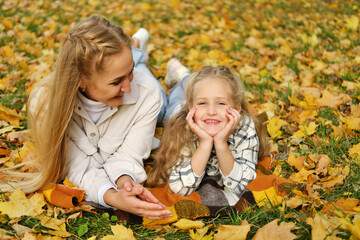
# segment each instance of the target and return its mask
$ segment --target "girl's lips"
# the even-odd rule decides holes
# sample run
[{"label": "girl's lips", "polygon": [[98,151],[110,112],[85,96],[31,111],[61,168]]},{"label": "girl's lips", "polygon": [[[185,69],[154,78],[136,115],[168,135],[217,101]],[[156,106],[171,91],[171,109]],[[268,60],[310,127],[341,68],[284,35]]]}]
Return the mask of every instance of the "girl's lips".
[{"label": "girl's lips", "polygon": [[204,120],[204,123],[207,124],[218,124],[221,122],[219,120],[213,119],[208,119]]}]

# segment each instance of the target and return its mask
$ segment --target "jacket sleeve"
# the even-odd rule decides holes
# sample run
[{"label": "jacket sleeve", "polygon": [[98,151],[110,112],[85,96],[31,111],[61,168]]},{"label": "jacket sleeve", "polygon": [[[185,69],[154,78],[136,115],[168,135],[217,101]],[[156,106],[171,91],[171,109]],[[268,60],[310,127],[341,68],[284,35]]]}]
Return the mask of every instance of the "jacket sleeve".
[{"label": "jacket sleeve", "polygon": [[83,131],[73,119],[70,126],[70,139],[68,143],[66,171],[68,179],[74,184],[85,190],[86,196],[86,200],[95,202],[107,207],[109,207],[103,200],[103,195],[105,191],[111,188],[118,189],[110,180],[102,166],[103,160],[97,149],[90,141]]},{"label": "jacket sleeve", "polygon": [[244,190],[248,183],[254,179],[255,179],[256,175],[255,169],[258,159],[259,142],[258,138],[253,121],[249,118],[246,118],[239,129],[236,129],[233,136],[234,138],[234,144],[230,145],[230,149],[234,157],[234,165],[232,170],[229,175],[225,176],[221,173],[222,180],[225,188],[239,196]]},{"label": "jacket sleeve", "polygon": [[205,174],[204,172],[202,176],[198,176],[193,172],[191,164],[191,159],[189,158],[183,158],[179,160],[179,162],[172,169],[169,181],[169,186],[172,191],[177,194],[179,194],[185,196],[190,194],[195,191],[199,186]]},{"label": "jacket sleeve", "polygon": [[[131,176],[136,182],[140,183],[146,180],[147,176],[144,167],[143,160],[148,158],[151,151],[151,147],[156,127],[157,117],[160,111],[162,103],[160,93],[158,98],[150,98],[142,103],[142,111],[138,110],[143,114],[139,114],[128,132],[119,145],[118,149],[105,160],[104,167],[112,183],[115,185],[118,178],[124,174]],[[144,109],[148,109],[145,112]]]}]

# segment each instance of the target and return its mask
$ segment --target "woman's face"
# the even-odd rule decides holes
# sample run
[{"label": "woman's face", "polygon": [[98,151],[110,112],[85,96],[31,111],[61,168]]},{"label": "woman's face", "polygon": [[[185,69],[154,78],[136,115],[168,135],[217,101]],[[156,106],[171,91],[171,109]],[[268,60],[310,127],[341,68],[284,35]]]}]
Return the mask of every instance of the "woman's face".
[{"label": "woman's face", "polygon": [[194,120],[196,124],[211,136],[215,136],[219,131],[225,127],[229,120],[227,116],[227,109],[235,107],[231,96],[228,82],[221,78],[214,78],[210,77],[197,82],[194,86],[194,98],[192,106],[196,108],[196,112],[194,116]]},{"label": "woman's face", "polygon": [[121,53],[119,53],[105,57],[104,60],[104,70],[99,73],[95,71],[90,78],[83,82],[80,86],[81,88],[85,89],[85,93],[87,97],[93,100],[101,102],[110,106],[117,107],[123,102],[123,97],[124,93],[131,93],[131,88],[130,84],[133,79],[133,74],[134,64],[131,51],[129,48],[125,48]]}]

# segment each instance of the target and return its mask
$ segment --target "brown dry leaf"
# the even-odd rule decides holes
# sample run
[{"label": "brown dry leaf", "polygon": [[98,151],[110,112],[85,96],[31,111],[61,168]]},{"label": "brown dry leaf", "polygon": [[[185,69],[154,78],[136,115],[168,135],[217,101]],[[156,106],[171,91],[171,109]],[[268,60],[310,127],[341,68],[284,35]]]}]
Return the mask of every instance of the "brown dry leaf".
[{"label": "brown dry leaf", "polygon": [[250,224],[245,220],[244,219],[241,223],[241,225],[223,225],[219,226],[218,231],[214,236],[214,240],[245,240],[249,231],[250,231],[251,224]]},{"label": "brown dry leaf", "polygon": [[278,223],[279,219],[276,219],[271,222],[265,225],[257,231],[253,239],[254,240],[291,240],[296,238],[296,235],[295,235],[290,231],[295,227],[295,223],[289,222],[281,222],[279,226]]},{"label": "brown dry leaf", "polygon": [[326,155],[322,154],[318,156],[318,160],[315,171],[316,173],[316,174],[320,175],[321,174],[325,176],[326,175],[328,171],[328,167],[329,167],[331,163],[331,159]]},{"label": "brown dry leaf", "polygon": [[15,142],[15,141],[19,143],[23,143],[23,142],[27,141],[30,136],[30,134],[29,130],[22,130],[24,131],[11,132],[7,134],[6,139],[11,142]]},{"label": "brown dry leaf", "polygon": [[202,221],[198,220],[195,221],[186,219],[180,219],[180,220],[172,225],[176,227],[177,228],[182,230],[195,229],[202,228],[204,227],[204,223]]},{"label": "brown dry leaf", "polygon": [[44,211],[42,208],[46,203],[43,194],[35,193],[30,199],[26,198],[25,193],[19,190],[15,190],[10,196],[9,198],[10,200],[6,202],[0,202],[0,210],[3,214],[7,214],[10,218],[14,218],[24,216],[36,216],[40,214]]}]

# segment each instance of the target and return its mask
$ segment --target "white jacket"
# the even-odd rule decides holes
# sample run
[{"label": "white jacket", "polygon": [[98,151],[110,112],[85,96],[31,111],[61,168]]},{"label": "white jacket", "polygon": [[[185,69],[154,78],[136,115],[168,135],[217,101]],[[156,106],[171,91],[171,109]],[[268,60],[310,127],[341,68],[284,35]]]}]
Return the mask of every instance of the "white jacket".
[{"label": "white jacket", "polygon": [[146,173],[143,166],[143,160],[149,157],[158,114],[161,108],[162,102],[161,92],[146,73],[135,69],[134,72],[134,78],[131,84],[131,92],[124,94],[123,103],[118,107],[109,107],[103,114],[97,124],[94,124],[81,102],[79,98],[77,98],[70,126],[70,141],[68,145],[68,152],[67,156],[68,160],[66,168],[68,178],[74,184],[85,190],[86,196],[86,200],[95,202],[107,206],[103,201],[103,195],[105,191],[111,188],[117,189],[115,182],[122,175],[126,174],[132,177],[135,181],[140,183],[147,179]]}]

